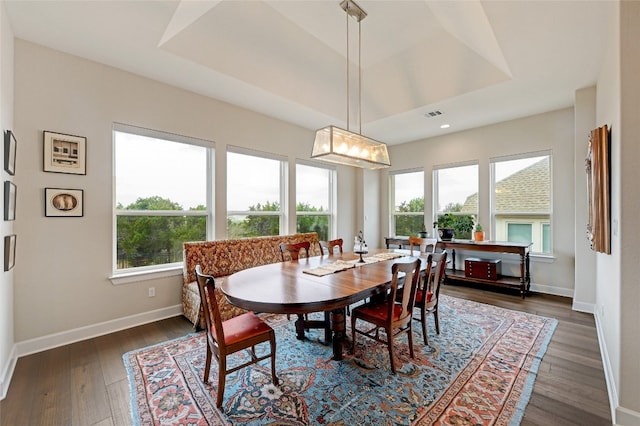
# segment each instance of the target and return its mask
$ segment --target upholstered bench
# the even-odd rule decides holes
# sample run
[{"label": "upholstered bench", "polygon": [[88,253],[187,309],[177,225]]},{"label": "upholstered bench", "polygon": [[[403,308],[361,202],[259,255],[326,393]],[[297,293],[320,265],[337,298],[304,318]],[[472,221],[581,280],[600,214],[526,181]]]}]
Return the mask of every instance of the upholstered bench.
[{"label": "upholstered bench", "polygon": [[[195,265],[200,264],[204,273],[217,278],[225,277],[241,270],[258,266],[282,261],[279,243],[296,243],[307,241],[311,243],[310,256],[321,255],[317,232],[288,235],[211,241],[191,242],[184,243],[183,281],[182,295],[183,313],[198,329],[204,328],[204,319],[201,315],[200,298],[195,275]],[[219,293],[218,297],[222,319],[227,320],[245,311],[229,303],[223,295]],[[217,287],[216,292],[220,291]]]}]

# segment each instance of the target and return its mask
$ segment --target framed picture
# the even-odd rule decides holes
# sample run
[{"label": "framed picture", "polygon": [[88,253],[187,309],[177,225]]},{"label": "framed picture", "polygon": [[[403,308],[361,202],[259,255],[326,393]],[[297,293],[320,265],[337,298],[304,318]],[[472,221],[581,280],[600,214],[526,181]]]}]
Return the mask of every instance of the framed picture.
[{"label": "framed picture", "polygon": [[86,138],[84,137],[56,133],[48,131],[43,131],[44,145],[44,164],[43,168],[45,172],[51,172],[73,174],[86,175]]},{"label": "framed picture", "polygon": [[17,187],[13,182],[9,181],[4,181],[4,221],[11,221],[15,220],[16,197]]},{"label": "framed picture", "polygon": [[15,174],[16,150],[17,148],[17,142],[14,133],[10,130],[5,131],[4,152],[4,169],[8,174],[13,175]]},{"label": "framed picture", "polygon": [[4,271],[8,271],[13,268],[15,264],[16,240],[17,236],[15,234],[9,235],[4,237]]},{"label": "framed picture", "polygon": [[83,190],[78,189],[45,188],[45,217],[83,217]]}]

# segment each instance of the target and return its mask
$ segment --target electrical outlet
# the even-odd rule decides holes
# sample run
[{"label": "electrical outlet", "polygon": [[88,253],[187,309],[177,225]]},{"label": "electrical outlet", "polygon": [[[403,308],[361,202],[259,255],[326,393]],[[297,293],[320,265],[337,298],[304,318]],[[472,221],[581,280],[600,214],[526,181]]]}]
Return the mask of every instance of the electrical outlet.
[{"label": "electrical outlet", "polygon": [[154,297],[155,295],[155,287],[149,287],[148,290],[148,296],[150,297]]}]

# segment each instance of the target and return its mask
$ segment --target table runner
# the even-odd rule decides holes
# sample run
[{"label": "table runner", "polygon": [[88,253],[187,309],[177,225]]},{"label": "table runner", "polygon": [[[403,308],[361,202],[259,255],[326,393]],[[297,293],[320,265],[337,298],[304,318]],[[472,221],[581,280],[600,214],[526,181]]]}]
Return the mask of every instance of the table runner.
[{"label": "table runner", "polygon": [[353,268],[362,265],[375,263],[401,257],[408,256],[404,253],[386,252],[384,253],[379,253],[369,256],[363,257],[364,262],[360,262],[360,259],[355,259],[347,261],[343,260],[338,260],[332,263],[324,264],[320,266],[303,270],[302,272],[305,273],[317,276],[323,276]]}]

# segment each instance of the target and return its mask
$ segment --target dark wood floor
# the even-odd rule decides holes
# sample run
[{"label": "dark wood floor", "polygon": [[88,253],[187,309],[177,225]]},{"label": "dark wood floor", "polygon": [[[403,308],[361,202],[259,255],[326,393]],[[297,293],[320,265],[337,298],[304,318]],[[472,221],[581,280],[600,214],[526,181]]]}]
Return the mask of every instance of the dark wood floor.
[{"label": "dark wood floor", "polygon": [[[127,377],[122,358],[125,352],[180,336],[192,331],[190,324],[183,316],[161,321],[20,358],[17,363],[7,396],[0,404],[0,426],[29,425],[109,426],[130,425],[130,401]],[[534,389],[521,425],[611,425],[611,420],[606,387],[593,316],[572,311],[570,299],[554,296],[534,294],[523,300],[516,294],[507,294],[448,284],[441,290],[445,294],[511,309],[524,311],[558,319],[559,323],[540,366]]]}]

